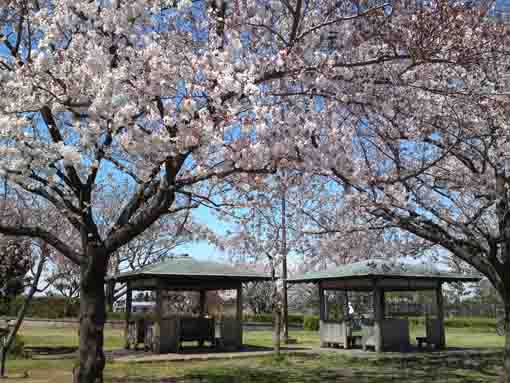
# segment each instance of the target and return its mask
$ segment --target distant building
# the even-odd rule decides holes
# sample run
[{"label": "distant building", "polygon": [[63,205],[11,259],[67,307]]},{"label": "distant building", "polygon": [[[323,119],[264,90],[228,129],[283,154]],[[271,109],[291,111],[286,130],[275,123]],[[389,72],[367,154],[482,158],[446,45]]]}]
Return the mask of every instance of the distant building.
[{"label": "distant building", "polygon": [[[144,301],[138,302],[134,301],[133,303],[132,301],[132,307],[131,312],[134,313],[143,313],[152,312],[155,306],[155,302],[148,302]],[[126,310],[126,302],[125,300],[122,300],[115,302],[113,308],[114,312],[125,312]]]},{"label": "distant building", "polygon": [[506,23],[510,23],[510,0],[497,0],[494,5],[490,12],[490,16],[495,17],[495,19],[499,22]]}]

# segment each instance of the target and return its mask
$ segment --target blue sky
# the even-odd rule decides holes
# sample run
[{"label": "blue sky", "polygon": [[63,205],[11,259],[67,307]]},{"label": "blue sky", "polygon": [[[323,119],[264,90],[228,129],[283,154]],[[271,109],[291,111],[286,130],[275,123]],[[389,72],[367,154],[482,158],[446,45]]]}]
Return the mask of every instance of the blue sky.
[{"label": "blue sky", "polygon": [[[176,251],[181,254],[184,253],[188,254],[194,258],[206,260],[226,260],[227,254],[218,249],[216,246],[210,244],[206,241],[199,241],[201,242],[194,243],[179,247]],[[193,211],[193,217],[194,221],[208,226],[209,229],[219,234],[225,234],[228,229],[228,224],[221,221],[211,212],[211,210],[205,207],[201,207]]]}]

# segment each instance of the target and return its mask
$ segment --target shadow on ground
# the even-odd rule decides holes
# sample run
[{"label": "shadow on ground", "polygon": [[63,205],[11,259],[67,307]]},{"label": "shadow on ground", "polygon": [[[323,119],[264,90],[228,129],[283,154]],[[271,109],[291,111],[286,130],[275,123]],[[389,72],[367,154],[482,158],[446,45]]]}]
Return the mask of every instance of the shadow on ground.
[{"label": "shadow on ground", "polygon": [[469,382],[478,383],[484,382],[491,383],[498,381],[498,371],[497,364],[499,360],[495,360],[485,357],[478,360],[474,358],[459,358],[455,360],[427,360],[411,361],[407,360],[395,361],[382,360],[378,361],[356,360],[332,356],[287,356],[279,358],[272,357],[256,362],[247,362],[243,365],[215,367],[210,367],[186,374],[182,377],[128,377],[112,380],[116,383],[262,383],[268,382],[287,383],[342,383],[365,382],[373,383],[402,382],[425,383],[434,382],[461,383]]}]

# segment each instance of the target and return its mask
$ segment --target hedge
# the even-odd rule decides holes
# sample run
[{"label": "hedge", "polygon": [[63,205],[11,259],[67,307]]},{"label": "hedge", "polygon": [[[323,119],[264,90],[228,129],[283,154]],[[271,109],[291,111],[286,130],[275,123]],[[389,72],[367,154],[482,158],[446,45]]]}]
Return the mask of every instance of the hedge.
[{"label": "hedge", "polygon": [[[242,319],[246,322],[269,323],[273,323],[273,314],[268,313],[266,314],[262,314],[244,315]],[[289,324],[302,325],[303,325],[303,315],[291,314],[288,315],[288,320]]]},{"label": "hedge", "polygon": [[311,331],[319,331],[320,321],[318,316],[305,316],[303,322],[303,326],[304,330]]},{"label": "hedge", "polygon": [[[140,312],[136,313],[131,313],[130,318],[131,320],[135,320],[141,318],[152,320],[154,321],[155,319],[155,314],[153,313],[145,313]],[[125,320],[125,313],[123,312],[107,312],[107,320]]]},{"label": "hedge", "polygon": [[[77,318],[79,315],[79,301],[76,299],[69,301],[62,297],[34,297],[27,311],[26,317],[37,318],[60,319],[66,317],[73,317]],[[445,326],[448,328],[472,328],[481,331],[491,332],[495,331],[497,321],[495,318],[477,317],[454,317],[445,319]],[[306,330],[318,330],[319,326],[319,320],[317,316],[306,316],[295,314],[289,314],[289,324],[301,326]],[[243,318],[245,322],[250,322],[265,323],[269,324],[273,322],[273,316],[271,313],[263,314],[245,315]],[[11,304],[9,316],[15,316],[17,312],[23,303],[23,297],[17,297]],[[410,326],[419,327],[423,327],[425,323],[425,317],[409,317]],[[107,318],[111,320],[123,320],[126,314],[122,312],[111,312],[107,314]],[[130,317],[134,319],[140,317],[151,317],[151,314],[133,313]]]},{"label": "hedge", "polygon": [[[62,297],[33,297],[31,302],[27,310],[26,317],[39,318],[59,319],[66,317],[79,317],[79,303],[78,299],[68,300]],[[7,316],[15,316],[21,307],[25,298],[24,296],[19,296],[12,301],[9,308],[9,312],[1,313]]]},{"label": "hedge", "polygon": [[[476,331],[489,332],[495,331],[497,321],[495,318],[475,317],[454,317],[445,319],[445,327],[450,328],[470,328],[478,330]],[[305,316],[303,326],[304,330],[314,331],[318,331],[320,322],[318,316]],[[408,319],[411,327],[424,327],[425,323],[425,317],[412,317]]]},{"label": "hedge", "polygon": [[[450,318],[445,318],[445,327],[450,328],[471,328],[476,329],[480,331],[495,331],[497,321],[495,318],[475,317],[454,317]],[[415,318],[409,318],[410,326],[425,326],[425,317],[417,317]]]}]

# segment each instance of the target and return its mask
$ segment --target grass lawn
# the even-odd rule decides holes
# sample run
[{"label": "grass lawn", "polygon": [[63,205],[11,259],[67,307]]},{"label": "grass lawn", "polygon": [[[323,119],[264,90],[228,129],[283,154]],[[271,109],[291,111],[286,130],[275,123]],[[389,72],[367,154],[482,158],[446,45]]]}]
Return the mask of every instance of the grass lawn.
[{"label": "grass lawn", "polygon": [[[475,348],[501,348],[504,344],[504,338],[496,334],[495,332],[483,331],[467,328],[446,328],[446,339],[448,347]],[[78,346],[78,340],[77,331],[70,328],[25,328],[20,331],[27,346]],[[244,331],[244,343],[249,345],[270,347],[272,343],[272,333],[268,331]],[[123,330],[117,329],[105,329],[105,349],[109,350],[121,348],[123,345]],[[319,342],[318,332],[304,331],[291,331],[290,336],[298,339],[299,345],[306,346],[317,346]],[[425,335],[425,330],[421,328],[412,329],[411,335],[411,339],[414,340],[416,336]]]},{"label": "grass lawn", "polygon": [[[51,347],[64,346],[68,347],[77,346],[79,342],[77,330],[70,328],[55,328],[33,327],[31,328],[21,328],[20,333],[27,346],[42,346]],[[105,349],[109,350],[116,349],[123,347],[123,330],[115,329],[105,329]]]},{"label": "grass lawn", "polygon": [[[392,361],[385,359],[366,361],[333,354],[324,354],[319,357],[310,355],[304,356],[287,356],[280,359],[270,356],[246,359],[138,364],[107,363],[105,374],[108,382],[154,382],[165,378],[164,382],[209,383],[244,383],[267,382],[289,383],[308,382],[312,383],[355,382],[381,383],[394,381],[423,383],[428,382],[496,382],[498,360],[473,361],[469,368],[461,368],[457,365],[447,366],[445,360],[431,359],[421,359],[417,361]],[[71,373],[75,360],[31,360],[19,359],[8,361],[8,371],[11,376],[20,376],[27,372],[29,377],[25,379],[7,379],[6,382],[55,383],[71,382]],[[76,331],[72,329],[33,328],[22,329],[21,333],[27,345],[36,346],[72,346],[78,343]],[[478,332],[471,329],[454,329],[447,329],[447,344],[452,347],[493,348],[503,347],[503,338],[489,332]],[[265,331],[244,333],[244,342],[251,345],[270,346],[272,341],[272,333]],[[297,338],[299,346],[318,346],[318,336],[317,332],[291,331],[291,337]],[[121,348],[123,330],[106,329],[105,348],[110,349]],[[412,331],[412,338],[423,333],[421,328]]]}]

